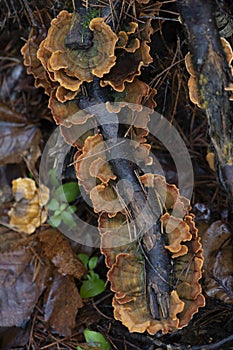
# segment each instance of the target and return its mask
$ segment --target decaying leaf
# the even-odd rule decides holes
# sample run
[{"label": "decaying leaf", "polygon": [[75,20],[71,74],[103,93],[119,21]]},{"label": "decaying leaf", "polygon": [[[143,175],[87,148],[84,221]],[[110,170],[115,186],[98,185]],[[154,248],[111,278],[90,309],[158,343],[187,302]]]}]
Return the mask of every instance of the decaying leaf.
[{"label": "decaying leaf", "polygon": [[62,275],[68,275],[73,276],[77,278],[81,278],[86,271],[84,266],[74,253],[68,241],[58,230],[54,229],[49,229],[40,233],[39,238],[42,244],[43,250],[45,254],[52,262],[58,269],[58,272]]},{"label": "decaying leaf", "polygon": [[23,327],[14,327],[16,326],[10,327],[0,327],[0,343],[1,349],[8,350],[14,349],[17,348],[23,348],[27,343],[29,339],[30,335],[30,322],[26,322],[28,323]]},{"label": "decaying leaf", "polygon": [[209,228],[204,230],[200,230],[202,237],[203,250],[204,260],[204,283],[203,287],[208,296],[221,300],[227,303],[233,304],[233,246],[232,233],[229,228],[226,224],[220,221],[215,221]]},{"label": "decaying leaf", "polygon": [[27,159],[31,152],[32,154],[28,161],[32,170],[40,154],[39,144],[41,137],[41,133],[37,125],[31,124],[21,115],[9,109],[9,107],[3,104],[0,104],[0,165],[11,163],[19,163],[23,159]]},{"label": "decaying leaf", "polygon": [[[73,276],[80,276],[84,273],[85,269],[81,262],[72,254],[72,250],[67,240],[55,230],[51,229],[32,236],[24,236],[17,232],[1,230],[0,241],[0,327],[21,326],[23,322],[29,320],[36,304],[41,295],[45,290],[44,308],[44,317],[49,326],[51,327],[61,335],[69,336],[75,324],[75,319],[78,309],[82,307],[82,300],[80,296]],[[53,248],[48,244],[48,240],[52,240]],[[54,247],[54,253],[48,254],[48,250],[52,251]],[[72,276],[64,276],[64,274],[69,274]],[[48,249],[44,247],[48,245]],[[67,263],[70,259],[71,263]]]},{"label": "decaying leaf", "polygon": [[67,336],[71,336],[71,331],[75,325],[75,321],[77,310],[83,306],[82,300],[79,294],[73,278],[69,276],[62,276],[57,274],[54,279],[50,288],[45,297],[45,306],[44,317],[49,326],[55,329],[60,335]]},{"label": "decaying leaf", "polygon": [[36,274],[36,259],[33,252],[37,245],[37,243],[33,241],[31,237],[22,236],[18,233],[10,231],[0,235],[0,319],[0,326],[4,327],[13,326],[20,326],[22,322],[30,318],[32,312],[41,294],[46,287],[49,269],[49,267],[43,264],[43,268],[38,268]]}]

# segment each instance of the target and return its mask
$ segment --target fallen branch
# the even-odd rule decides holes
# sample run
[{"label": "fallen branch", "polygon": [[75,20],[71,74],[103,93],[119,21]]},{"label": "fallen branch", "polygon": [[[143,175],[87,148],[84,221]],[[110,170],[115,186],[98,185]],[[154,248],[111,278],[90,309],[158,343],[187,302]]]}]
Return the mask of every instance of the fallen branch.
[{"label": "fallen branch", "polygon": [[231,205],[233,203],[233,149],[232,145],[233,139],[232,130],[233,118],[232,107],[229,98],[229,93],[226,89],[232,81],[232,76],[224,54],[216,24],[215,15],[215,2],[211,0],[204,1],[198,0],[178,0],[177,3],[185,30],[187,34],[187,39],[191,55],[192,64],[196,73],[201,106],[205,110],[209,127],[209,132],[217,157],[219,164],[219,178],[221,183],[229,193]]}]

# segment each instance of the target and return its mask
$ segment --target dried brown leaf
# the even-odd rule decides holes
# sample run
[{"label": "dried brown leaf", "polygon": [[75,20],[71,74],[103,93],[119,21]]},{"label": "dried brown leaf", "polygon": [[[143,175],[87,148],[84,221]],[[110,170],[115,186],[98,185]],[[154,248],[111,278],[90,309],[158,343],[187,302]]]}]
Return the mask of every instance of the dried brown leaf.
[{"label": "dried brown leaf", "polygon": [[0,341],[1,349],[8,350],[14,349],[17,348],[23,348],[26,344],[28,341],[30,334],[30,323],[29,321],[26,327],[1,327],[0,330]]},{"label": "dried brown leaf", "polygon": [[6,105],[0,104],[0,165],[11,163],[18,163],[32,153],[28,160],[28,162],[32,168],[33,168],[40,154],[39,144],[41,136],[40,131],[36,125],[30,124],[26,121],[24,117],[17,113],[11,110]]},{"label": "dried brown leaf", "polygon": [[[0,306],[0,326],[4,327],[16,325],[16,326],[20,326],[24,320],[29,319],[36,303],[46,286],[47,279],[48,267],[35,264],[35,257],[33,251],[37,247],[34,247],[35,244],[30,237],[26,238],[15,232],[11,231],[1,234],[0,239]],[[30,248],[33,244],[33,248],[33,249]]]},{"label": "dried brown leaf", "polygon": [[[216,221],[206,230],[205,228],[202,233],[202,238],[204,261],[204,289],[206,293],[210,296],[223,301],[227,303],[233,303],[233,248],[232,233],[229,228],[226,224],[220,221]],[[199,231],[202,231],[201,227]]]},{"label": "dried brown leaf", "polygon": [[70,336],[71,332],[75,325],[75,321],[77,310],[83,306],[82,300],[79,294],[78,290],[76,286],[73,278],[68,276],[62,276],[57,274],[46,296],[45,308],[44,315],[45,321],[49,323],[47,324],[51,327],[61,335],[66,336]]},{"label": "dried brown leaf", "polygon": [[68,241],[58,230],[54,229],[47,229],[39,234],[39,238],[42,244],[43,250],[45,254],[52,262],[58,269],[58,272],[63,275],[70,275],[77,278],[81,278],[83,274],[84,274],[86,270],[84,266],[74,253]]}]

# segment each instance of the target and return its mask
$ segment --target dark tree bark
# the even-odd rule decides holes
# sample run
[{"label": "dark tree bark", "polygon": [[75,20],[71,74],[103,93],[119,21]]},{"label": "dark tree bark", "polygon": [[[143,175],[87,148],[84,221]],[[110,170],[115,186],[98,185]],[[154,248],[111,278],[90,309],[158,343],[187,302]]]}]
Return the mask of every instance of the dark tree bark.
[{"label": "dark tree bark", "polygon": [[186,33],[193,66],[196,72],[200,97],[202,106],[206,113],[209,127],[209,132],[217,157],[219,165],[219,177],[221,182],[227,190],[229,194],[231,203],[233,203],[233,150],[232,146],[233,136],[233,111],[231,103],[229,100],[229,93],[225,89],[232,81],[232,77],[222,46],[216,24],[215,16],[216,4],[215,0],[177,0],[177,4]]}]

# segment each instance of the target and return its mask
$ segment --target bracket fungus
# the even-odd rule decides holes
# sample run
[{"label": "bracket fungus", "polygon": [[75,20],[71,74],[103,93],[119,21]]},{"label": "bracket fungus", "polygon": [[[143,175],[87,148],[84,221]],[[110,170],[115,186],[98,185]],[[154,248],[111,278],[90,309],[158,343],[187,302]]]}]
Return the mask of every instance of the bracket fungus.
[{"label": "bracket fungus", "polygon": [[133,35],[138,28],[138,24],[135,22],[130,22],[126,27],[126,31],[122,30],[117,34],[118,38],[117,44],[116,45],[116,49],[123,49],[127,52],[131,52],[134,53],[140,46],[140,40],[136,37]]},{"label": "bracket fungus", "polygon": [[18,230],[18,232],[22,232],[28,234],[33,233],[40,225],[46,221],[47,217],[47,212],[44,206],[48,202],[49,198],[49,190],[45,185],[40,185],[40,188],[36,188],[35,181],[29,178],[19,178],[12,181],[12,190],[15,202],[12,207],[9,211],[8,214],[10,218],[10,224]]},{"label": "bracket fungus", "polygon": [[[113,67],[107,75],[106,73],[99,84],[103,87],[109,85],[115,90],[119,92],[124,91],[126,82],[133,82],[134,78],[140,75],[142,66],[148,66],[153,60],[149,53],[150,49],[146,42],[143,41],[138,49],[134,53],[126,52],[122,55],[118,56],[115,67]],[[132,63],[129,66],[128,62]]]},{"label": "bracket fungus", "polygon": [[41,42],[46,36],[47,32],[51,19],[47,11],[39,10],[34,13],[36,21],[37,26],[30,31],[29,37],[27,41],[22,48],[21,52],[24,58],[24,64],[27,68],[27,74],[33,74],[35,81],[35,87],[44,87],[46,95],[50,95],[50,93],[56,85],[50,78],[40,61],[37,57],[37,53],[39,46]]},{"label": "bracket fungus", "polygon": [[37,55],[45,69],[52,74],[54,80],[58,82],[65,89],[73,91],[77,91],[84,81],[91,82],[94,76],[102,77],[106,73],[115,65],[116,58],[114,54],[115,46],[117,39],[116,35],[104,21],[103,18],[96,18],[92,19],[89,25],[90,30],[93,31],[93,44],[90,48],[84,49],[71,49],[66,47],[65,39],[70,27],[72,14],[64,10],[58,14],[57,18],[53,19],[46,38],[45,40],[41,42]]},{"label": "bracket fungus", "polygon": [[49,101],[48,107],[49,107],[51,111],[56,124],[65,126],[65,127],[69,128],[73,125],[81,125],[86,123],[88,119],[92,116],[91,114],[81,110],[78,106],[77,102],[75,99],[71,100],[69,100],[63,103],[58,100],[55,95],[55,91],[54,90],[51,94]]},{"label": "bracket fungus", "polygon": [[110,179],[116,179],[116,177],[113,173],[107,161],[106,157],[105,146],[102,135],[97,134],[97,135],[87,137],[85,141],[84,146],[81,153],[77,152],[74,158],[76,174],[79,180],[80,184],[85,188],[87,192],[90,192],[98,183],[96,179],[105,184],[107,184]]},{"label": "bracket fungus", "polygon": [[109,85],[115,90],[119,92],[124,91],[125,87],[125,83],[129,82],[130,83],[134,81],[135,77],[141,75],[141,66],[148,66],[153,60],[150,54],[150,46],[149,48],[150,37],[153,32],[153,28],[151,24],[151,20],[147,20],[149,21],[138,24],[133,22],[128,23],[128,28],[124,31],[119,31],[119,47],[116,46],[116,51],[120,51],[120,54],[118,54],[115,66],[112,67],[109,73],[104,75],[100,83],[102,87]]},{"label": "bracket fungus", "polygon": [[[155,103],[154,98],[157,92],[155,89],[151,89],[146,83],[142,81],[137,78],[135,78],[132,83],[125,83],[125,88],[123,92],[115,92],[113,96],[115,102],[111,103],[106,101],[106,107],[109,112],[119,113],[123,107],[130,107],[131,110],[141,111],[143,108],[143,106],[150,108],[152,113],[156,105],[156,101]],[[141,115],[137,113],[137,118],[135,121],[135,115],[133,116],[134,120],[129,120],[131,124],[134,121],[134,125],[141,128],[146,128],[149,121],[149,115],[147,118],[146,124],[142,123],[141,119]],[[137,123],[138,120],[141,123],[140,126]],[[125,118],[124,123],[126,124]]]},{"label": "bracket fungus", "polygon": [[71,25],[72,14],[64,10],[59,13],[57,17],[52,20],[46,38],[39,43],[34,43],[34,36],[31,34],[27,42],[23,47],[21,51],[24,57],[24,63],[28,68],[28,73],[32,73],[36,79],[35,83],[37,87],[41,86],[45,88],[46,93],[50,95],[51,91],[55,90],[58,101],[63,102],[74,99],[78,92],[80,85],[84,82],[91,82],[94,76],[100,77],[109,72],[116,62],[115,49],[115,45],[118,39],[116,34],[111,30],[110,26],[105,23],[103,18],[95,18],[90,21],[89,27],[93,34],[93,45],[85,49],[72,49],[66,46],[65,40]]},{"label": "bracket fungus", "polygon": [[[156,191],[161,197],[165,211],[162,217],[160,218],[164,233],[167,237],[168,243],[166,248],[172,261],[174,274],[171,290],[168,301],[169,309],[169,316],[158,319],[153,318],[148,309],[146,294],[145,276],[146,274],[144,254],[137,242],[138,237],[133,236],[129,229],[129,219],[126,214],[119,212],[113,217],[106,213],[100,215],[99,222],[99,228],[101,235],[101,251],[105,256],[107,266],[109,267],[108,278],[111,284],[111,288],[115,293],[113,300],[114,314],[115,318],[122,321],[123,324],[128,327],[130,332],[141,332],[148,331],[149,334],[154,334],[159,331],[165,333],[174,331],[183,327],[188,324],[194,313],[198,312],[198,308],[205,305],[205,301],[199,281],[202,275],[202,269],[203,261],[202,248],[194,222],[194,216],[188,212],[189,204],[188,200],[181,196],[175,185],[168,185],[162,176],[149,174],[145,174],[141,179],[142,182]],[[157,270],[159,277],[161,273]],[[173,210],[176,216],[173,216]]]}]

